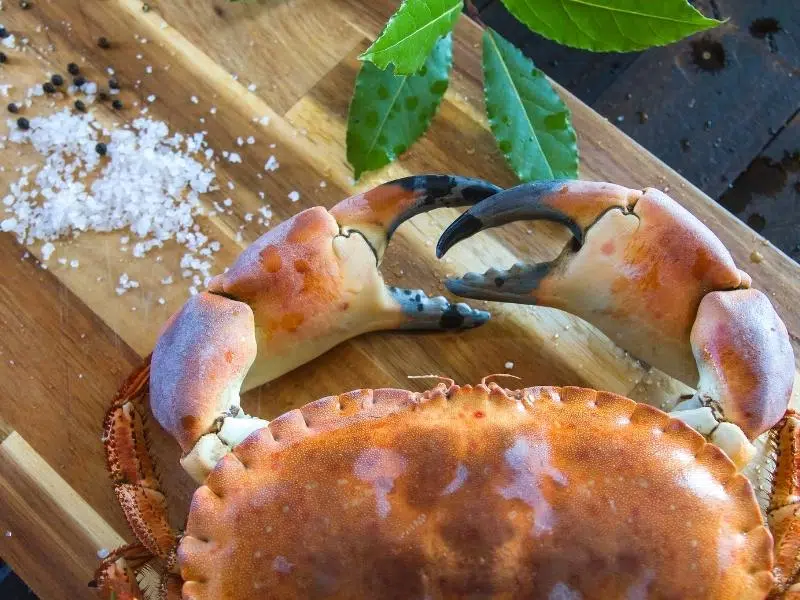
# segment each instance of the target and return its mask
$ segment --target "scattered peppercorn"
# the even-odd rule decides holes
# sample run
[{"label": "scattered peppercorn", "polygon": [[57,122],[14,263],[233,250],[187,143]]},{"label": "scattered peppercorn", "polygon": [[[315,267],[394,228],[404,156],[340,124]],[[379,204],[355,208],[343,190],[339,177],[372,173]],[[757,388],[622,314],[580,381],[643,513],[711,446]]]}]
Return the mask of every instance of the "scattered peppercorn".
[{"label": "scattered peppercorn", "polygon": [[101,156],[105,156],[107,153],[107,147],[105,143],[99,142],[101,143],[96,144],[95,149],[97,153]]},{"label": "scattered peppercorn", "polygon": [[110,97],[108,93],[104,91],[100,91],[97,95],[98,100],[103,102],[108,101]]},{"label": "scattered peppercorn", "polygon": [[8,32],[4,26],[0,26],[0,39],[4,39],[8,37],[9,37],[10,33]]},{"label": "scattered peppercorn", "polygon": [[97,42],[98,47],[102,49],[109,49],[111,45],[109,41],[106,37],[100,37]]},{"label": "scattered peppercorn", "polygon": [[4,52],[0,52],[0,64],[8,62],[7,61],[7,56]]},{"label": "scattered peppercorn", "polygon": [[15,114],[19,112],[19,108],[16,104],[12,102],[7,105],[7,109],[9,113]]},{"label": "scattered peppercorn", "polygon": [[80,75],[73,79],[73,84],[77,87],[79,88],[86,84],[86,79],[84,76]]},{"label": "scattered peppercorn", "polygon": [[32,7],[32,4],[27,0],[20,0],[19,5],[21,9],[25,9],[26,10]]},{"label": "scattered peppercorn", "polygon": [[30,127],[30,123],[27,118],[21,117],[17,120],[17,126],[22,130],[28,130]]},{"label": "scattered peppercorn", "polygon": [[118,90],[120,89],[120,85],[118,81],[113,78],[108,81],[109,88],[111,89]]},{"label": "scattered peppercorn", "polygon": [[123,102],[119,99],[115,99],[112,103],[112,108],[116,110],[122,110],[124,106]]},{"label": "scattered peppercorn", "polygon": [[75,76],[79,75],[80,71],[80,70],[79,66],[75,63],[69,63],[67,67],[68,73],[74,76]]},{"label": "scattered peppercorn", "polygon": [[82,112],[86,112],[86,107],[85,103],[81,100],[76,100],[74,104],[75,108],[79,111]]},{"label": "scattered peppercorn", "polygon": [[64,84],[64,80],[62,76],[58,74],[54,74],[51,78],[51,83],[56,86],[61,86]]},{"label": "scattered peppercorn", "polygon": [[43,84],[43,91],[48,94],[53,94],[57,91],[55,86],[52,82],[48,81]]}]

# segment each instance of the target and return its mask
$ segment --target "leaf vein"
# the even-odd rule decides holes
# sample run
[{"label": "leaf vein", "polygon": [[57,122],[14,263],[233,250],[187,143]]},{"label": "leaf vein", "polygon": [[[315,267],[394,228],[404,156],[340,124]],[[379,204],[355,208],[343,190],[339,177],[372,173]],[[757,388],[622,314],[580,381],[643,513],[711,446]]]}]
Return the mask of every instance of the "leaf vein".
[{"label": "leaf vein", "polygon": [[[682,24],[688,24],[695,25],[703,22],[700,20],[694,20],[680,19],[654,13],[644,13],[617,7],[612,7],[594,3],[587,0],[560,0],[565,6],[569,3],[586,6],[592,8],[603,11],[608,11],[613,14],[617,12],[637,17],[654,19],[667,21]],[[706,19],[704,16],[702,19]]]}]

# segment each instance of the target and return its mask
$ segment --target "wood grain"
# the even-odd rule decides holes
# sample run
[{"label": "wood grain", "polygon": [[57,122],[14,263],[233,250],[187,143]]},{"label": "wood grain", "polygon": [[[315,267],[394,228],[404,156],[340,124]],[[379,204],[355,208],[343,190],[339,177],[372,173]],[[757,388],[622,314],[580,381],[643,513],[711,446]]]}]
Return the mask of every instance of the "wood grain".
[{"label": "wood grain", "polygon": [[5,506],[0,515],[0,528],[4,532],[0,546],[0,551],[7,562],[24,575],[26,582],[40,598],[95,598],[87,584],[91,579],[100,551],[118,547],[125,540],[82,498],[57,473],[16,431],[0,444],[0,488]]},{"label": "wood grain", "polygon": [[[174,131],[205,131],[212,148],[242,152],[243,164],[219,163],[217,173],[222,188],[212,199],[234,199],[230,212],[202,221],[203,231],[224,244],[217,263],[218,271],[263,231],[243,218],[261,207],[260,191],[275,212],[274,224],[312,205],[330,206],[354,191],[394,177],[421,172],[450,172],[481,177],[509,186],[515,181],[496,148],[483,115],[478,27],[464,18],[457,27],[453,81],[430,133],[397,163],[353,185],[343,146],[348,101],[358,66],[357,58],[396,6],[388,0],[301,0],[222,5],[185,0],[162,1],[146,14],[137,0],[38,0],[28,12],[10,6],[2,15],[7,28],[30,38],[27,52],[15,52],[1,73],[20,91],[76,60],[90,79],[103,80],[110,64],[124,85],[123,98],[129,108],[119,115],[103,108],[95,113],[103,123],[123,123],[139,115],[133,104],[154,93],[159,99],[148,106],[150,117],[166,120]],[[0,522],[11,531],[24,532],[26,544],[0,547],[0,553],[45,598],[60,598],[59,586],[80,598],[98,537],[73,530],[75,504],[85,503],[114,534],[130,539],[104,470],[99,433],[104,408],[126,372],[149,351],[165,318],[186,298],[186,285],[162,286],[159,279],[177,271],[181,249],[170,244],[159,253],[163,260],[135,260],[119,249],[119,235],[87,234],[60,244],[46,271],[39,266],[40,244],[24,248],[5,235],[0,236],[0,398],[0,429],[6,436],[0,459]],[[247,411],[269,417],[332,392],[367,386],[428,387],[426,382],[407,380],[407,376],[434,372],[471,383],[511,362],[523,385],[572,383],[606,389],[667,407],[678,396],[674,382],[628,357],[591,326],[555,310],[493,304],[494,319],[489,326],[461,335],[374,334],[348,342],[300,369],[247,395]],[[800,327],[800,308],[796,305],[800,268],[591,110],[563,90],[580,136],[583,177],[666,189],[711,227],[776,304],[796,337]],[[565,231],[548,224],[518,225],[486,233],[458,247],[443,261],[434,260],[432,245],[456,212],[444,210],[416,218],[397,233],[382,269],[391,282],[441,293],[444,275],[554,256],[568,239]],[[178,448],[154,427],[153,448],[165,482],[175,524],[183,520],[193,486],[177,466]],[[14,167],[34,160],[10,145],[0,151],[1,164]],[[114,293],[117,277],[124,271],[142,285],[120,298]],[[279,171],[265,174],[263,164],[273,153],[281,163]],[[257,144],[237,149],[236,137],[255,135]],[[57,264],[56,256],[80,260],[79,269]],[[2,188],[17,175],[13,167],[0,172]],[[38,460],[50,466],[43,479],[32,475]],[[112,50],[97,48],[100,34],[112,40]],[[759,265],[748,262],[754,248],[765,257]],[[47,481],[70,493],[49,493]],[[297,204],[287,198],[293,189],[301,194]],[[54,110],[44,102],[29,112]],[[270,116],[269,126],[252,122]]]}]

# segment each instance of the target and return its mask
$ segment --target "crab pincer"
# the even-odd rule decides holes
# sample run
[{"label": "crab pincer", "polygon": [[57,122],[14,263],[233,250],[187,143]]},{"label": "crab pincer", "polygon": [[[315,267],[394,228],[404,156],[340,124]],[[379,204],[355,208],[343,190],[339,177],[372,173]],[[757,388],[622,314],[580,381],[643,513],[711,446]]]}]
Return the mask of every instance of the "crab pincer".
[{"label": "crab pincer", "polygon": [[786,412],[794,378],[794,359],[787,329],[764,294],[751,288],[751,277],[737,268],[724,244],[702,223],[672,199],[654,188],[638,191],[611,184],[573,181],[552,181],[522,185],[497,194],[466,211],[441,235],[436,252],[440,257],[455,244],[481,230],[520,220],[541,219],[563,223],[575,236],[554,261],[532,265],[518,264],[507,270],[492,269],[483,274],[470,273],[445,283],[450,291],[462,297],[548,306],[565,310],[594,324],[628,352],[691,386],[696,386],[702,399],[730,418],[752,439],[775,425]]},{"label": "crab pincer", "polygon": [[264,423],[261,419],[249,419],[239,408],[239,392],[265,383],[309,361],[349,338],[371,331],[398,329],[439,330],[467,329],[484,323],[490,316],[463,303],[452,304],[442,297],[429,298],[422,291],[387,286],[378,267],[394,230],[412,216],[441,207],[471,205],[498,192],[500,188],[476,179],[430,175],[397,180],[344,200],[329,211],[322,207],[308,208],[274,228],[247,247],[228,270],[211,281],[207,291],[191,298],[165,326],[154,349],[150,376],[152,409],[157,421],[180,443],[185,453],[184,466],[201,481],[223,453]]}]

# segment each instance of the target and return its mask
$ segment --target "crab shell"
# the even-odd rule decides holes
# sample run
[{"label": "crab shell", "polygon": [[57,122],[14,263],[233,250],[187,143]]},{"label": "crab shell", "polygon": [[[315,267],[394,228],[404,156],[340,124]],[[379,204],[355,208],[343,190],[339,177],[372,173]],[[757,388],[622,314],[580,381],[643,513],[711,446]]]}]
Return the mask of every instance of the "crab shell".
[{"label": "crab shell", "polygon": [[186,530],[177,552],[185,600],[251,598],[462,598],[467,597],[608,598],[636,597],[737,599],[764,598],[772,586],[772,538],[764,524],[751,486],[721,451],[683,423],[658,410],[614,394],[579,388],[536,387],[513,391],[485,383],[473,387],[441,384],[424,394],[394,389],[364,390],[324,398],[275,419],[225,456],[194,496]]}]

